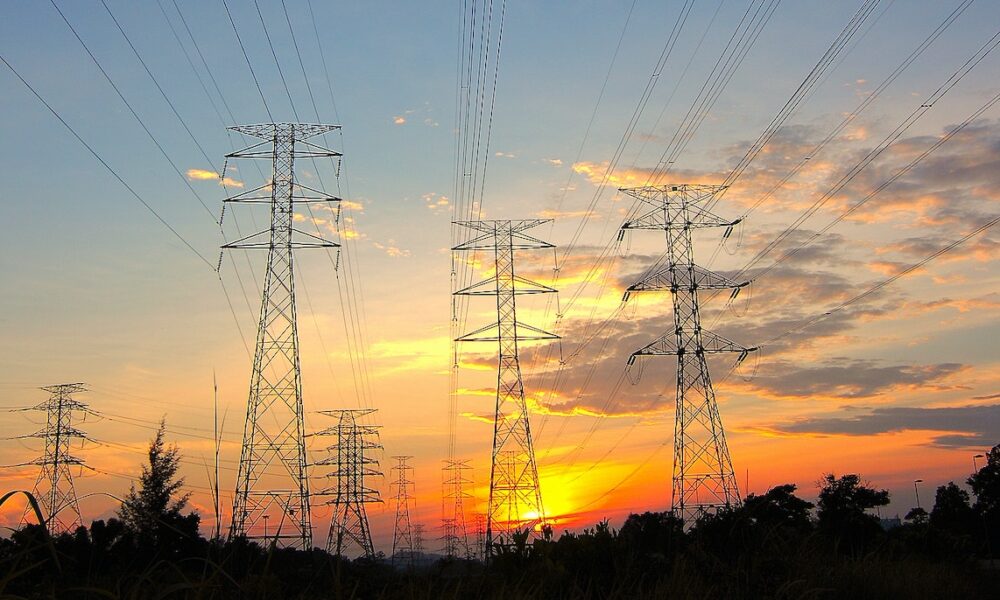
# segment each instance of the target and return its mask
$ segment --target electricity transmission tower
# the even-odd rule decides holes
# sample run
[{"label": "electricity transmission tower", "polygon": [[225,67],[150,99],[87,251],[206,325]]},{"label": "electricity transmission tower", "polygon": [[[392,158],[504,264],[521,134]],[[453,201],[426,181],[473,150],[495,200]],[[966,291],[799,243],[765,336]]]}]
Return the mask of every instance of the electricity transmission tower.
[{"label": "electricity transmission tower", "polygon": [[[230,537],[247,537],[307,549],[312,548],[312,534],[296,312],[293,260],[293,249],[338,247],[336,243],[294,228],[295,207],[310,202],[335,202],[339,199],[299,183],[294,178],[295,158],[337,157],[341,154],[307,142],[309,138],[339,128],[335,125],[276,123],[232,127],[233,131],[263,140],[242,150],[228,154],[227,158],[269,159],[272,164],[272,180],[264,185],[229,198],[224,202],[269,204],[270,228],[227,244],[223,248],[266,249],[268,254],[241,456],[236,485]],[[274,529],[266,536],[262,527],[270,520]]]},{"label": "electricity transmission tower", "polygon": [[740,504],[739,492],[709,371],[707,354],[738,352],[740,362],[755,348],[746,348],[715,333],[701,329],[698,291],[731,289],[734,297],[746,283],[736,282],[694,264],[692,230],[701,228],[726,227],[727,235],[738,222],[726,220],[708,211],[705,204],[725,186],[695,185],[666,185],[625,189],[620,190],[652,207],[620,226],[619,240],[630,229],[663,230],[667,236],[666,266],[656,269],[626,290],[625,301],[632,292],[669,291],[672,298],[674,329],[630,355],[629,366],[637,357],[670,355],[677,356],[673,473],[671,511],[688,525],[706,511]]},{"label": "electricity transmission tower", "polygon": [[[74,394],[87,391],[83,382],[42,387],[50,396],[48,400],[35,406],[31,410],[44,411],[47,416],[45,428],[26,437],[36,437],[44,440],[44,454],[30,463],[39,466],[40,470],[33,489],[33,494],[40,504],[44,514],[46,527],[51,535],[72,531],[83,524],[71,470],[71,466],[84,465],[83,461],[71,454],[71,442],[75,439],[85,439],[87,435],[73,426],[73,411],[88,411],[87,405],[73,398]],[[27,507],[21,522],[25,521],[29,511]]]},{"label": "electricity transmission tower", "polygon": [[471,467],[468,460],[445,460],[445,465],[442,469],[444,474],[442,496],[443,505],[444,549],[446,557],[456,557],[471,558],[471,549],[469,544],[467,523],[465,513],[465,500],[471,498],[472,494],[466,491],[466,485],[473,481],[465,476],[465,472],[470,471]]},{"label": "electricity transmission tower", "polygon": [[529,280],[515,273],[515,250],[553,248],[553,245],[530,236],[524,232],[551,220],[496,220],[491,221],[462,221],[454,223],[480,233],[475,237],[454,247],[454,251],[487,250],[493,253],[495,272],[490,278],[453,292],[457,295],[496,297],[497,321],[457,338],[455,342],[496,342],[499,346],[499,359],[488,509],[486,523],[487,555],[493,546],[508,546],[513,543],[512,534],[520,529],[532,527],[545,521],[518,353],[518,341],[559,339],[556,335],[519,321],[516,312],[516,297],[521,295],[556,292],[553,288]]},{"label": "electricity transmission tower", "polygon": [[378,443],[378,426],[359,424],[359,420],[374,413],[376,409],[320,411],[322,414],[336,418],[337,424],[316,434],[319,435],[336,435],[337,442],[328,448],[331,456],[314,464],[335,468],[326,476],[337,480],[334,486],[320,491],[317,495],[334,496],[327,504],[333,507],[326,548],[329,553],[343,557],[347,546],[353,544],[360,549],[364,557],[374,560],[375,554],[365,504],[382,502],[378,491],[366,486],[365,478],[382,475],[377,469],[379,462],[368,453],[383,447]]},{"label": "electricity transmission tower", "polygon": [[397,463],[392,469],[397,472],[397,477],[393,485],[397,488],[394,498],[395,504],[395,521],[393,534],[392,561],[394,564],[398,556],[405,557],[407,564],[412,566],[415,550],[413,527],[411,523],[410,510],[414,482],[410,478],[414,468],[407,463],[413,456],[393,456]]}]

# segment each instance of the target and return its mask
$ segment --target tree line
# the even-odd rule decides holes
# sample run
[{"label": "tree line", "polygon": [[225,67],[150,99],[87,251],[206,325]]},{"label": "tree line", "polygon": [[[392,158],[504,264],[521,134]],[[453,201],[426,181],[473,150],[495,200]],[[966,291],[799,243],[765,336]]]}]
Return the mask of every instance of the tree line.
[{"label": "tree line", "polygon": [[150,444],[140,478],[122,501],[116,516],[51,538],[38,524],[26,525],[0,541],[0,597],[39,598],[248,598],[287,599],[396,598],[862,598],[993,598],[1000,569],[992,563],[1000,547],[1000,444],[988,451],[986,464],[966,480],[972,495],[953,482],[937,488],[932,510],[912,509],[898,526],[887,528],[872,511],[889,504],[890,492],[872,486],[857,474],[823,475],[816,504],[797,496],[796,484],[777,485],[761,495],[749,494],[741,505],[701,516],[689,529],[668,511],[631,514],[617,530],[606,520],[578,533],[544,527],[539,537],[524,531],[514,536],[513,546],[496,548],[491,562],[445,558],[399,569],[386,560],[342,559],[315,548],[307,551],[260,546],[245,539],[225,540],[202,537],[198,513],[187,510],[189,497],[178,474],[180,451],[165,443],[163,426]]}]

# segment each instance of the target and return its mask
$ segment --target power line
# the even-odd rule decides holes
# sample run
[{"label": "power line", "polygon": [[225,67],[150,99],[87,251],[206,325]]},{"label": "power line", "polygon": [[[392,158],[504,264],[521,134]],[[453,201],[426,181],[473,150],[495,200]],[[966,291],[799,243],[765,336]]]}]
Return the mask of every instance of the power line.
[{"label": "power line", "polygon": [[82,138],[77,132],[1,54],[0,59],[34,96],[90,153],[137,201],[165,227],[190,251],[194,254],[212,270],[216,272],[216,267],[153,208],[141,195],[118,174],[91,145]]}]

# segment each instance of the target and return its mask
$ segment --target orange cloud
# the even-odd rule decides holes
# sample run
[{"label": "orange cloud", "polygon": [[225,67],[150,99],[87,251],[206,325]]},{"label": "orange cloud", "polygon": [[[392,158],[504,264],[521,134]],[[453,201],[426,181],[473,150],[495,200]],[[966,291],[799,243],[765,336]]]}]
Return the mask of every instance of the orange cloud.
[{"label": "orange cloud", "polygon": [[188,170],[186,174],[189,180],[219,180],[219,185],[240,188],[244,188],[244,183],[240,181],[227,177],[221,179],[219,174],[217,172],[193,168]]}]

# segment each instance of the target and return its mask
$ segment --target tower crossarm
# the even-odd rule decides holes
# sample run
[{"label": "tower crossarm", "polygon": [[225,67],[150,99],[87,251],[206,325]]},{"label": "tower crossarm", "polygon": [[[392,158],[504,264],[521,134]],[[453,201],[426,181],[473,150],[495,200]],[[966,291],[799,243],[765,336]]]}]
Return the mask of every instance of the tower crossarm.
[{"label": "tower crossarm", "polygon": [[[457,338],[453,341],[460,342],[497,342],[503,340],[514,339],[508,334],[503,335],[499,334],[501,327],[498,321],[482,327]],[[515,323],[516,337],[516,341],[523,341],[555,340],[560,339],[558,335],[546,331],[534,326],[518,321]],[[487,332],[498,332],[495,334],[487,334]],[[506,323],[504,327],[506,330]]]},{"label": "tower crossarm", "polygon": [[[513,284],[510,293],[517,295],[524,295],[544,293],[554,293],[558,291],[551,287],[544,285],[521,276],[515,275],[513,279]],[[453,293],[456,295],[477,296],[493,296],[497,295],[497,277],[495,276],[470,285]]]},{"label": "tower crossarm", "polygon": [[694,291],[700,289],[734,289],[733,297],[737,294],[740,289],[748,285],[749,281],[739,282],[694,264],[690,269],[685,265],[669,265],[654,272],[626,289],[622,301],[628,301],[632,293],[656,291],[669,291],[676,293],[681,290],[688,291]]},{"label": "tower crossarm", "polygon": [[530,220],[510,221],[455,221],[453,224],[471,229],[482,234],[454,247],[452,251],[473,250],[495,250],[494,240],[498,231],[510,239],[504,244],[512,250],[535,249],[543,249],[554,248],[553,244],[525,234],[524,231],[552,221],[550,219],[534,219]]},{"label": "tower crossarm", "polygon": [[675,331],[668,332],[651,343],[636,351],[629,357],[628,364],[633,364],[637,357],[689,354],[704,354],[737,353],[741,354],[740,361],[751,352],[756,351],[757,347],[746,347],[739,344],[711,331],[701,330],[701,346],[694,348],[677,348]]},{"label": "tower crossarm", "polygon": [[[656,230],[663,230],[667,229],[680,230],[720,227],[731,228],[740,223],[740,219],[734,220],[724,219],[703,208],[695,206],[681,206],[664,203],[664,205],[643,213],[621,225],[619,233],[619,241],[623,238],[625,231],[633,229]],[[686,218],[681,218],[681,212],[685,213]]]},{"label": "tower crossarm", "polygon": [[[272,186],[269,182],[255,188],[231,196],[224,199],[224,203],[270,204],[272,200]],[[297,204],[305,202],[339,202],[343,199],[292,181],[292,199]]]}]

